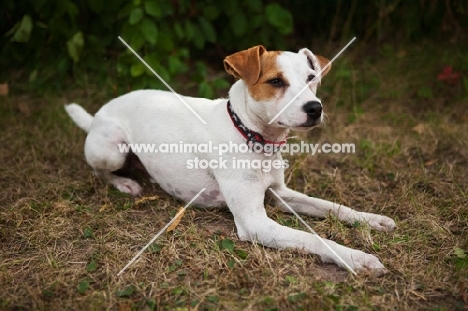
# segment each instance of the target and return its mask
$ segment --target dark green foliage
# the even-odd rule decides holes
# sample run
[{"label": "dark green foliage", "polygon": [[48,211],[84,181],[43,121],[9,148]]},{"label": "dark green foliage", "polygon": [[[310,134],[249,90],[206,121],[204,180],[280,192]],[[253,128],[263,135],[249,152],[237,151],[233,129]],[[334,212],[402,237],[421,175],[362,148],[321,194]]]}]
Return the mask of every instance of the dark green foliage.
[{"label": "dark green foliage", "polygon": [[307,1],[215,0],[192,1],[188,0],[117,0],[113,1],[95,0],[80,1],[62,0],[5,0],[0,11],[0,65],[3,70],[0,74],[0,81],[9,82],[12,70],[21,72],[21,76],[29,79],[31,88],[51,86],[60,90],[67,76],[78,80],[90,73],[100,84],[106,81],[133,89],[149,87],[164,88],[158,79],[117,39],[120,35],[163,79],[174,84],[174,78],[185,76],[183,82],[203,96],[211,97],[216,96],[216,91],[229,85],[223,77],[210,75],[205,63],[219,64],[220,71],[222,58],[229,53],[262,43],[269,49],[284,49],[311,45],[314,40],[346,41],[355,34],[361,40],[418,40],[427,36],[453,39],[466,34],[468,7],[465,1],[455,0],[407,1],[391,0],[362,2],[357,0]]}]

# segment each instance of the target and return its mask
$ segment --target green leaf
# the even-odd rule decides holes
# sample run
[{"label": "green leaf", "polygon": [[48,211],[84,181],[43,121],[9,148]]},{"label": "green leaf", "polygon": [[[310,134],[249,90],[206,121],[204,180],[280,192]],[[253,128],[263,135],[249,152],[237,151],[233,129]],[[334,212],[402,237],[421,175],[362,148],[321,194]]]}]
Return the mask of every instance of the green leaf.
[{"label": "green leaf", "polygon": [[151,253],[158,253],[160,252],[162,248],[161,245],[160,245],[156,243],[152,243],[147,249],[148,252]]},{"label": "green leaf", "polygon": [[78,6],[74,3],[71,1],[63,1],[63,4],[65,8],[67,13],[68,13],[69,17],[73,19],[74,17],[78,15],[79,11]]},{"label": "green leaf", "polygon": [[235,264],[235,260],[232,259],[228,261],[227,266],[232,269],[233,267],[234,269]]},{"label": "green leaf", "polygon": [[[162,78],[163,79],[168,83],[170,83],[171,79],[171,75],[169,73],[165,68],[161,66],[157,66],[156,71]],[[157,79],[156,77],[153,78]],[[152,72],[151,75],[153,75]]]},{"label": "green leaf", "polygon": [[69,40],[66,42],[68,53],[70,57],[76,63],[79,61],[80,55],[84,45],[84,41],[83,32],[79,31]]},{"label": "green leaf", "polygon": [[239,258],[243,260],[247,259],[248,255],[248,252],[245,251],[240,249],[236,249],[235,252],[238,256]]},{"label": "green leaf", "polygon": [[147,301],[146,299],[146,304],[150,309],[152,311],[156,309],[156,303],[154,299],[148,299]]},{"label": "green leaf", "polygon": [[457,247],[457,248],[454,249],[454,253],[457,257],[458,258],[466,258],[466,255],[463,249]]},{"label": "green leaf", "polygon": [[147,0],[145,3],[145,12],[149,15],[153,16],[154,17],[160,17],[161,15],[161,11],[160,7],[156,1],[151,1]]},{"label": "green leaf", "polygon": [[187,71],[187,67],[180,59],[180,57],[174,56],[170,56],[168,59],[168,69],[170,73],[174,75],[175,74],[181,73]]},{"label": "green leaf", "polygon": [[185,291],[186,290],[182,287],[181,286],[177,287],[172,290],[172,294],[176,295],[180,295],[184,293]]},{"label": "green leaf", "polygon": [[93,232],[91,228],[87,227],[84,230],[83,234],[84,238],[89,238],[93,237]]},{"label": "green leaf", "polygon": [[38,73],[38,72],[36,69],[32,71],[29,76],[29,82],[32,82],[36,80]]},{"label": "green leaf", "polygon": [[216,32],[214,28],[210,22],[206,19],[204,17],[200,17],[199,19],[199,23],[202,30],[208,42],[210,42],[214,43],[216,40]]},{"label": "green leaf", "polygon": [[195,67],[196,71],[200,76],[205,77],[207,74],[207,69],[206,65],[202,62],[201,61],[197,61],[195,64]]},{"label": "green leaf", "polygon": [[193,41],[194,45],[199,49],[202,50],[205,44],[205,38],[202,34],[198,26],[194,25],[195,33],[195,35],[192,41]]},{"label": "green leaf", "polygon": [[155,44],[157,40],[158,31],[156,25],[152,20],[148,19],[144,19],[141,24],[140,28],[146,41],[152,44]]},{"label": "green leaf", "polygon": [[306,294],[301,292],[301,293],[296,294],[288,295],[287,299],[291,302],[295,302],[301,299],[306,296]]},{"label": "green leaf", "polygon": [[128,16],[131,12],[134,7],[134,5],[130,2],[126,2],[128,3],[124,4],[117,14],[117,19],[119,19]]},{"label": "green leaf", "polygon": [[77,289],[80,294],[84,294],[89,288],[89,284],[88,280],[81,280],[77,286]]},{"label": "green leaf", "polygon": [[232,253],[234,250],[234,242],[231,240],[227,238],[225,239],[223,239],[220,243],[220,250],[227,250]]},{"label": "green leaf", "polygon": [[285,278],[287,282],[291,284],[295,284],[297,283],[297,279],[296,278],[292,276],[286,275]]},{"label": "green leaf", "polygon": [[225,89],[230,87],[230,84],[226,79],[220,78],[213,81],[213,86],[218,89]]},{"label": "green leaf", "polygon": [[245,14],[244,13],[239,11],[239,12],[232,17],[230,21],[230,26],[235,36],[240,37],[246,34],[248,29],[248,22]]},{"label": "green leaf", "polygon": [[142,75],[145,71],[145,67],[143,63],[141,63],[138,59],[138,63],[136,63],[131,66],[130,73],[132,77],[137,77]]},{"label": "green leaf", "polygon": [[293,18],[290,12],[282,7],[282,6],[276,3],[268,4],[265,10],[266,17],[270,24],[277,28],[280,33],[284,35],[292,33],[293,27]]},{"label": "green leaf", "polygon": [[[202,81],[199,86],[198,93],[200,97],[209,98],[213,98],[214,96],[214,92],[211,86],[205,81]],[[220,249],[226,249],[221,246],[220,245]]]},{"label": "green leaf", "polygon": [[180,48],[178,51],[178,52],[182,59],[183,58],[188,59],[190,55],[190,50],[186,48]]},{"label": "green leaf", "polygon": [[175,33],[179,39],[183,39],[185,37],[185,33],[183,29],[181,24],[179,23],[175,23],[173,26]]},{"label": "green leaf", "polygon": [[143,17],[143,11],[141,8],[137,7],[132,10],[129,17],[129,23],[132,25],[134,25],[141,21]]},{"label": "green leaf", "polygon": [[57,287],[57,282],[53,282],[50,286],[47,287],[42,290],[42,295],[49,298],[55,296],[55,292]]},{"label": "green leaf", "polygon": [[135,288],[132,284],[124,289],[119,291],[117,291],[117,297],[129,297],[134,293],[135,289]]},{"label": "green leaf", "polygon": [[140,31],[137,31],[137,29],[134,29],[131,34],[130,43],[131,47],[136,51],[137,51],[142,48],[145,42],[145,38],[141,33]]},{"label": "green leaf", "polygon": [[174,49],[174,43],[173,38],[162,32],[158,34],[158,48],[160,48],[165,51],[170,52]]},{"label": "green leaf", "polygon": [[22,20],[6,33],[7,36],[13,34],[12,38],[9,40],[12,42],[28,42],[32,31],[33,25],[32,18],[27,14],[23,16]]},{"label": "green leaf", "polygon": [[98,266],[96,262],[94,260],[90,262],[86,267],[86,271],[91,272],[95,271],[96,270]]},{"label": "green leaf", "polygon": [[190,21],[189,20],[184,23],[185,33],[185,35],[187,39],[187,40],[191,40],[195,35],[196,30],[194,24]]},{"label": "green leaf", "polygon": [[210,302],[214,303],[218,303],[219,301],[219,297],[217,296],[207,296],[206,299]]}]

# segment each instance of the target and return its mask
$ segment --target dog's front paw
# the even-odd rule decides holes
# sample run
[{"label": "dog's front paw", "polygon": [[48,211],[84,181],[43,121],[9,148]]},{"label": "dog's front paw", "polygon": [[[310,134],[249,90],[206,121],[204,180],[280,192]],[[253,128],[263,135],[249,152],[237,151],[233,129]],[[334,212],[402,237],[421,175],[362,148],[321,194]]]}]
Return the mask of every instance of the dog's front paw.
[{"label": "dog's front paw", "polygon": [[335,253],[328,253],[324,256],[321,257],[323,262],[333,262],[343,268],[347,269],[352,268],[356,272],[369,272],[375,275],[380,275],[387,272],[387,271],[383,265],[377,257],[373,255],[357,250],[349,248],[328,240],[328,244],[335,250]]},{"label": "dog's front paw", "polygon": [[121,177],[116,177],[118,178],[114,178],[111,182],[119,191],[126,193],[128,193],[134,196],[138,196],[141,194],[142,190],[141,186],[136,182],[130,179]]},{"label": "dog's front paw", "polygon": [[366,223],[372,228],[378,231],[393,231],[396,227],[396,223],[390,218],[386,216],[370,213],[362,212],[358,212],[357,216],[354,220],[367,222]]},{"label": "dog's front paw", "polygon": [[367,214],[366,216],[366,220],[371,228],[376,230],[379,231],[391,231],[395,230],[396,226],[396,223],[390,218],[386,216],[374,214]]},{"label": "dog's front paw", "polygon": [[353,250],[348,259],[350,263],[347,263],[357,272],[370,272],[373,274],[380,275],[386,273],[387,271],[383,265],[377,257],[373,255],[362,252],[363,251]]}]

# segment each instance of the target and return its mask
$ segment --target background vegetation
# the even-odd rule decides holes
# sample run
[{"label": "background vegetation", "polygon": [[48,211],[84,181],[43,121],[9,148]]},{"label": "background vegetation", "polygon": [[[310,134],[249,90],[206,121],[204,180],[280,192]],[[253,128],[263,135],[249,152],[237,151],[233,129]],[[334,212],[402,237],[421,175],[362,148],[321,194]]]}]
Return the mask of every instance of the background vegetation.
[{"label": "background vegetation", "polygon": [[[455,0],[305,1],[196,1],[174,0],[130,1],[4,0],[0,9],[0,83],[10,85],[9,96],[0,88],[0,253],[0,310],[431,310],[466,310],[468,303],[468,109],[467,2]],[[330,58],[355,35],[358,39],[335,63],[318,91],[329,120],[327,126],[295,138],[314,142],[356,143],[357,154],[299,155],[289,158],[291,166],[286,172],[287,185],[301,192],[347,205],[362,211],[384,214],[396,220],[398,227],[394,233],[373,232],[363,225],[348,226],[330,216],[323,220],[305,218],[319,234],[336,242],[377,255],[390,272],[381,277],[363,274],[354,277],[342,269],[321,263],[317,257],[294,250],[275,250],[237,240],[233,218],[227,210],[189,209],[175,230],[160,237],[120,278],[115,275],[184,204],[143,178],[144,199],[138,200],[118,192],[93,175],[83,156],[84,133],[75,126],[63,110],[63,103],[78,102],[92,113],[114,96],[143,87],[162,87],[116,37],[125,38],[179,93],[211,97],[225,96],[232,79],[222,70],[222,59],[230,53],[261,43],[269,49],[296,50],[304,46]],[[285,225],[304,230],[298,220],[267,205],[268,216]]]},{"label": "background vegetation", "polygon": [[[110,2],[102,0],[74,1],[67,0],[5,0],[0,11],[0,33],[5,34],[1,38],[0,65],[3,69],[0,80],[14,82],[15,78],[28,79],[30,89],[44,90],[50,87],[60,90],[70,76],[77,83],[83,83],[83,79],[92,77],[99,84],[126,86],[122,90],[148,87],[161,88],[162,84],[153,75],[118,39],[119,35],[127,42],[170,84],[182,80],[186,87],[193,88],[202,96],[213,97],[215,89],[227,88],[228,82],[218,75],[210,75],[207,64],[219,70],[222,59],[230,53],[262,43],[269,49],[294,49],[305,46],[317,49],[325,42],[336,43],[334,49],[356,36],[361,44],[388,42],[392,44],[409,41],[420,42],[428,38],[446,41],[465,39],[468,20],[468,4],[461,0],[429,0],[415,1],[387,0],[363,2],[358,0],[300,1],[291,3],[287,1],[235,0],[216,1],[212,0],[195,1],[187,0],[118,0]],[[11,70],[19,70],[18,75],[11,76]]]}]

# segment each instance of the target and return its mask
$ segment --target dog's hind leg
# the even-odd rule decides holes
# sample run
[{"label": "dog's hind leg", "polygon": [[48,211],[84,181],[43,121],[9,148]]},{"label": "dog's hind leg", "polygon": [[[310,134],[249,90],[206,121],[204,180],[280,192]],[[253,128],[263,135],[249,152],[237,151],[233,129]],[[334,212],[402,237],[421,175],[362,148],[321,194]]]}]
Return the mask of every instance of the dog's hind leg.
[{"label": "dog's hind leg", "polygon": [[124,150],[128,141],[128,135],[124,128],[116,121],[109,119],[95,117],[96,119],[86,139],[85,146],[85,156],[88,163],[95,171],[99,175],[103,177],[120,191],[126,193],[136,196],[140,194],[142,190],[141,186],[134,180],[116,175],[115,172],[124,167],[128,155],[130,150]]}]

